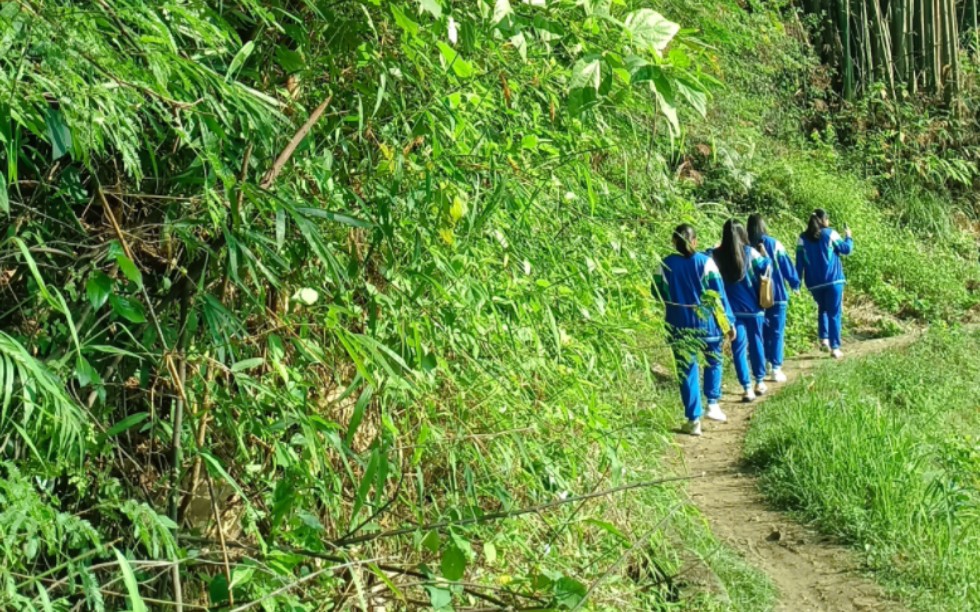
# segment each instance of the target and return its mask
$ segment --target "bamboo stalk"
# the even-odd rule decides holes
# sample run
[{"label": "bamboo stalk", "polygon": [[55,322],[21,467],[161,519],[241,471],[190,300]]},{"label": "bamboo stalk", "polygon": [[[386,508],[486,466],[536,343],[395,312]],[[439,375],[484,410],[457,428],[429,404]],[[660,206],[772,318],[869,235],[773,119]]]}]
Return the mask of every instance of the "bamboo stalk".
[{"label": "bamboo stalk", "polygon": [[945,100],[947,104],[951,104],[959,93],[960,87],[960,71],[958,47],[959,31],[955,4],[957,0],[943,0],[946,5],[945,15],[946,21],[945,36],[949,69],[948,82],[945,92]]},{"label": "bamboo stalk", "polygon": [[843,29],[841,36],[843,45],[844,71],[844,95],[846,100],[853,100],[854,94],[854,77],[853,56],[851,50],[851,42],[850,25],[851,17],[849,0],[838,0],[838,8],[841,12],[840,19]]},{"label": "bamboo stalk", "polygon": [[893,0],[889,6],[891,54],[894,76],[900,81],[904,81],[907,77],[906,50],[906,10],[907,0]]}]

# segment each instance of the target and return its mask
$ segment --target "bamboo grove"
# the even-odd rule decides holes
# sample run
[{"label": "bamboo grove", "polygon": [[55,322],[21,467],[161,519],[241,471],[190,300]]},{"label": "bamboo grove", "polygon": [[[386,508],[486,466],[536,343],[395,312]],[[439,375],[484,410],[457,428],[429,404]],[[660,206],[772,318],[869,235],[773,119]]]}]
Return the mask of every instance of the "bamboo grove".
[{"label": "bamboo grove", "polygon": [[975,40],[978,22],[978,0],[803,0],[802,7],[814,23],[814,44],[820,51],[824,62],[836,68],[839,88],[845,98],[851,101],[873,83],[885,83],[893,97],[903,87],[909,94],[927,94],[942,98],[948,102],[954,98],[961,86],[960,54],[967,43]]},{"label": "bamboo grove", "polygon": [[[647,7],[608,3],[408,0],[185,2],[181,0],[20,1],[0,7],[0,413],[0,608],[146,609],[144,603],[318,609],[321,598],[376,600],[487,601],[519,606],[581,601],[586,588],[551,565],[522,562],[557,535],[524,533],[518,548],[501,546],[499,568],[516,579],[512,590],[459,584],[476,555],[495,559],[494,544],[479,535],[480,516],[496,511],[497,521],[565,491],[606,484],[620,443],[609,435],[595,380],[619,381],[642,357],[633,347],[644,301],[627,272],[641,267],[620,218],[643,216],[641,201],[594,171],[637,134],[676,138],[682,104],[703,113],[708,97],[698,69],[700,50],[675,23]],[[593,418],[566,420],[572,405],[592,405]],[[568,436],[601,452],[564,453]]]}]

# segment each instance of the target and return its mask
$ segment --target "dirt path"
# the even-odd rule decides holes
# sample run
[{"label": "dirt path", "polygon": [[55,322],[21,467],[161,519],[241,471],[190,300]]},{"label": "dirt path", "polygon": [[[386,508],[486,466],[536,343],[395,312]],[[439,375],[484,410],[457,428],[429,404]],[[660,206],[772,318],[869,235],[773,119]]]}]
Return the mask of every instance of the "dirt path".
[{"label": "dirt path", "polygon": [[[729,420],[722,424],[704,420],[704,435],[700,438],[681,436],[682,469],[692,474],[705,472],[707,477],[692,480],[688,488],[692,500],[704,514],[717,537],[742,555],[751,564],[768,574],[778,591],[777,610],[790,612],[859,610],[866,611],[904,610],[901,605],[887,596],[880,587],[861,573],[860,563],[855,554],[767,506],[758,488],[756,479],[740,465],[743,443],[753,412],[762,401],[802,377],[812,377],[814,368],[830,360],[826,355],[814,353],[794,358],[783,366],[790,382],[782,384],[768,383],[770,392],[752,404],[741,404],[739,395],[726,395],[721,402]],[[907,344],[913,336],[903,336],[896,338],[872,340],[846,345],[847,359]],[[715,588],[709,579],[702,587]]]}]

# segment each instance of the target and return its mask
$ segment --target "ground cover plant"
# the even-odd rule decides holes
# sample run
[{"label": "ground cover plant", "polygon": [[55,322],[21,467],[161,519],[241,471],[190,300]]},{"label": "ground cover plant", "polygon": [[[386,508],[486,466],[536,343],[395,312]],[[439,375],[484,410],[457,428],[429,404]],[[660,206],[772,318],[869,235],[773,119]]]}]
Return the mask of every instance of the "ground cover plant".
[{"label": "ground cover plant", "polygon": [[744,449],[746,459],[761,470],[763,489],[774,503],[797,512],[801,518],[859,548],[872,569],[922,610],[965,610],[980,606],[980,592],[975,581],[980,543],[980,448],[977,443],[980,361],[975,350],[979,332],[960,330],[934,330],[911,346],[821,369],[813,380],[802,381],[759,408]]}]

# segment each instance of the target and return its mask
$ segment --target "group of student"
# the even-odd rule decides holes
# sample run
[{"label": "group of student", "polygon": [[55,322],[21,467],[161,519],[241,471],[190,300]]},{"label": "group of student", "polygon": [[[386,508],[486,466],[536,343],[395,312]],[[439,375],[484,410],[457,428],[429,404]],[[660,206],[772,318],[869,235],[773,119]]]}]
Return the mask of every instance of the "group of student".
[{"label": "group of student", "polygon": [[[797,240],[795,265],[781,242],[768,234],[764,219],[756,213],[748,217],[747,227],[734,218],[725,223],[720,244],[699,252],[697,233],[690,224],[681,224],[674,231],[672,240],[676,253],[664,258],[653,282],[653,293],[664,302],[670,343],[677,367],[686,420],[682,430],[690,435],[701,435],[702,393],[699,383],[698,353],[704,354],[703,388],[707,401],[706,418],[721,422],[728,420],[720,406],[724,339],[730,340],[736,375],[743,389],[742,401],[750,402],[768,391],[765,381],[786,382],[786,377],[782,370],[786,316],[790,291],[797,293],[804,284],[818,306],[818,333],[822,349],[841,359],[841,322],[844,275],[841,257],[853,252],[852,232],[845,227],[843,237],[830,226],[830,217],[822,208],[812,212],[807,227]],[[771,299],[759,300],[762,283],[771,284]],[[772,302],[767,309],[761,303]]]}]

